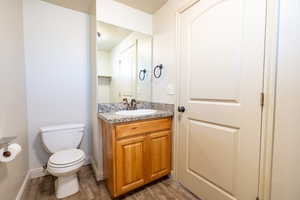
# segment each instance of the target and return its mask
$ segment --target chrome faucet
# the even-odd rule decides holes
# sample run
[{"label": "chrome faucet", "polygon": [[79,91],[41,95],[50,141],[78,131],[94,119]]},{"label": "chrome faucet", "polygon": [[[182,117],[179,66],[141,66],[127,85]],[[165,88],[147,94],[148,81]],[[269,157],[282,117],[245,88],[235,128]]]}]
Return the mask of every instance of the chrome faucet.
[{"label": "chrome faucet", "polygon": [[123,99],[123,103],[126,107],[126,110],[133,110],[137,109],[137,103],[135,99],[131,99],[130,105],[127,98],[125,98]]},{"label": "chrome faucet", "polygon": [[137,108],[137,103],[135,99],[131,99],[131,103],[130,104],[131,110],[136,110]]},{"label": "chrome faucet", "polygon": [[128,99],[127,98],[123,98],[123,103],[126,107],[126,110],[129,110],[130,104],[129,106]]}]

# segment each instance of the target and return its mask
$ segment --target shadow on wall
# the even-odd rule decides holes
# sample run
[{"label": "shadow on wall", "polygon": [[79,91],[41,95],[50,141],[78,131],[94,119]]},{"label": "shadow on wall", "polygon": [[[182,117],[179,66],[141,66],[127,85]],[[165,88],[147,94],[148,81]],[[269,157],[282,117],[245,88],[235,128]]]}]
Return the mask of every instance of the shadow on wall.
[{"label": "shadow on wall", "polygon": [[40,132],[38,130],[37,135],[37,136],[34,141],[34,148],[36,155],[37,159],[38,159],[42,166],[46,164],[47,164],[48,160],[49,156],[50,158],[50,153],[48,153],[43,145],[43,144]]}]

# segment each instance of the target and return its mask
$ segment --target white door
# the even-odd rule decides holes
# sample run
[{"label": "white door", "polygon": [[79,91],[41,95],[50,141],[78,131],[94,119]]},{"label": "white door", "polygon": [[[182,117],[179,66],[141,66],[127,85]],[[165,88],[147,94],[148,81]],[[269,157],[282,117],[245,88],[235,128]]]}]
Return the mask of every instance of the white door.
[{"label": "white door", "polygon": [[179,14],[180,26],[180,56],[181,80],[180,103],[186,110],[180,116],[180,172],[179,177],[182,184],[203,200],[255,200],[258,192],[260,145],[261,107],[260,97],[262,89],[263,77],[264,49],[265,23],[265,0],[200,0],[188,7]]},{"label": "white door", "polygon": [[119,87],[120,93],[119,91],[120,101],[124,98],[128,98],[133,99],[131,98],[136,98],[136,87],[137,61],[137,53],[136,44],[132,45],[122,52],[120,56],[119,65]]}]

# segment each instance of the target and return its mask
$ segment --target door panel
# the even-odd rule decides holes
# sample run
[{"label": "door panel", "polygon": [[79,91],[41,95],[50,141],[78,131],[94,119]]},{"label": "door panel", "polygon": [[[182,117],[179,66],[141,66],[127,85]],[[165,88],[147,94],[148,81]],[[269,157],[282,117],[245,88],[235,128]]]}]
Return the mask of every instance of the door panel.
[{"label": "door panel", "polygon": [[265,20],[265,0],[200,0],[180,13],[180,54],[181,80],[180,103],[186,110],[180,117],[180,171],[179,176],[180,182],[203,200],[252,200],[256,198],[258,191],[260,141],[261,110],[260,103],[260,94],[262,90],[264,54]]},{"label": "door panel", "polygon": [[144,171],[145,163],[145,136],[137,137],[128,139],[124,139],[116,142],[116,151],[117,164],[116,162],[117,170],[117,194],[121,194],[138,187],[145,183],[145,169]]},{"label": "door panel", "polygon": [[149,140],[149,158],[150,164],[149,162],[150,172],[150,181],[151,181],[169,173],[170,171],[171,158],[170,153],[171,146],[170,145],[170,131],[162,131],[164,132],[160,132],[149,134],[148,136]]},{"label": "door panel", "polygon": [[[213,3],[209,3],[207,8],[204,4],[195,14],[191,20],[189,25],[190,37],[190,58],[191,62],[190,69],[192,71],[190,79],[190,95],[191,99],[200,100],[230,100],[238,103],[239,91],[239,81],[241,69],[240,62],[241,34],[242,30],[240,26],[239,26],[241,18],[239,15],[241,1],[228,0],[230,1],[217,1]],[[209,90],[207,89],[207,85],[209,85]],[[201,79],[198,78],[200,74]]]},{"label": "door panel", "polygon": [[[238,129],[232,128],[191,120],[190,121],[190,129],[188,137],[187,145],[189,154],[188,161],[188,169],[196,175],[200,179],[209,180],[214,183],[219,187],[225,190],[230,193],[233,193],[234,183],[234,172],[236,160],[236,156],[238,141]],[[196,158],[202,158],[200,159],[194,159]]]}]

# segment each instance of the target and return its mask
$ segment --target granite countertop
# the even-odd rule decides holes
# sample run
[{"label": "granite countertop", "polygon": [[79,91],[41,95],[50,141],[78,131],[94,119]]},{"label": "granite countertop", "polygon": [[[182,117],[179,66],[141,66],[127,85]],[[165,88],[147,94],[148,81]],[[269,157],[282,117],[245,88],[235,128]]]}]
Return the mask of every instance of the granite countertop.
[{"label": "granite countertop", "polygon": [[102,119],[112,124],[118,123],[122,123],[134,121],[150,119],[156,119],[161,118],[174,116],[172,111],[158,110],[154,113],[153,114],[136,116],[130,116],[120,115],[116,114],[116,112],[98,113],[98,118]]},{"label": "granite countertop", "polygon": [[98,104],[98,118],[99,118],[106,121],[111,124],[120,123],[150,119],[155,119],[167,117],[170,117],[174,115],[174,105],[172,104],[156,103],[152,102],[148,102],[138,101],[137,104],[137,109],[153,109],[158,111],[154,113],[146,115],[134,116],[119,115],[115,113],[121,110],[125,110],[124,104],[120,103],[106,103]]}]

